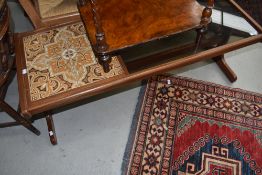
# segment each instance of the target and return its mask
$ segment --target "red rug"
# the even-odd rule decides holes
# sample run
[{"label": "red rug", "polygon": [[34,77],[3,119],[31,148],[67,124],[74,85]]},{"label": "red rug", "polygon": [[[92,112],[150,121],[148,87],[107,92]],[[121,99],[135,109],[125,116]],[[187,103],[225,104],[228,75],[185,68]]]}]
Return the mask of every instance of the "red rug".
[{"label": "red rug", "polygon": [[143,91],[143,98],[138,106],[139,110],[135,117],[128,147],[126,152],[123,169],[123,174],[138,175],[235,175],[245,175],[262,174],[262,95],[237,89],[233,89],[215,84],[179,77],[158,76],[150,79]]}]

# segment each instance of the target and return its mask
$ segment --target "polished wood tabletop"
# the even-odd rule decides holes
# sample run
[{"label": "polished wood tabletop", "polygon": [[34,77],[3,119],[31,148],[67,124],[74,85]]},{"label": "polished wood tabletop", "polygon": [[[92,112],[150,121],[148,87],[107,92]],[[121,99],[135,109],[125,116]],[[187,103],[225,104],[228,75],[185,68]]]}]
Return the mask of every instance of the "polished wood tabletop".
[{"label": "polished wood tabletop", "polygon": [[[113,52],[120,49],[147,42],[152,40],[166,37],[178,33],[195,28],[200,25],[201,17],[204,7],[194,0],[142,0],[143,1],[135,0],[112,0],[108,1],[104,0],[98,0],[95,2],[97,13],[99,16],[102,28],[104,32],[107,45],[108,45],[106,52]],[[96,28],[92,12],[91,3],[86,1],[86,3],[79,7],[80,13],[85,24],[88,35],[91,42],[94,46],[96,43]]]}]

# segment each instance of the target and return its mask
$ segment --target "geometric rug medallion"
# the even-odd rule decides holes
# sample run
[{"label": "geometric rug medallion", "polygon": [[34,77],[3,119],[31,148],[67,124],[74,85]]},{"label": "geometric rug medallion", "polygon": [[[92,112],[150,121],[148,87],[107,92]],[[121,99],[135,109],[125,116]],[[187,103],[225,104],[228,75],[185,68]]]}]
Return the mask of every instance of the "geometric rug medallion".
[{"label": "geometric rug medallion", "polygon": [[148,81],[147,85],[141,92],[142,97],[134,120],[124,160],[123,169],[123,174],[136,175],[245,175],[262,174],[262,95],[238,89],[234,89],[211,83],[179,77],[162,76],[154,76]]}]

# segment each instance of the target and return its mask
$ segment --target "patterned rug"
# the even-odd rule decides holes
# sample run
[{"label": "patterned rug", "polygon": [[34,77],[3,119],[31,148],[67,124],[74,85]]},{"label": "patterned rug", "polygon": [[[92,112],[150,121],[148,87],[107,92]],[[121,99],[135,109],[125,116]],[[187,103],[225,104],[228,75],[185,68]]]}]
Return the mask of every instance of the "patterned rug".
[{"label": "patterned rug", "polygon": [[245,91],[238,89],[233,89],[219,85],[180,77],[157,76],[150,79],[146,86],[141,93],[144,97],[138,105],[138,110],[134,119],[128,145],[126,151],[123,166],[123,174],[136,175],[233,175],[245,175],[262,174],[262,95]]}]

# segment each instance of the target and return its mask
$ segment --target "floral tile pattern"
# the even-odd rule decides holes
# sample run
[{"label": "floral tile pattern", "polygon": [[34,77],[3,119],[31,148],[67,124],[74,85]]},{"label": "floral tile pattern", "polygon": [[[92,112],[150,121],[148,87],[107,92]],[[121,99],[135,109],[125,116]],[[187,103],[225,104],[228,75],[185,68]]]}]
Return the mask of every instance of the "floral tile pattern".
[{"label": "floral tile pattern", "polygon": [[28,76],[28,80],[30,85],[30,89],[31,101],[35,101],[68,91],[72,89],[87,85],[101,80],[125,73],[120,64],[116,56],[112,59],[110,72],[106,73],[103,72],[103,68],[99,65],[96,57],[95,57],[86,34],[84,27],[82,23],[77,23],[75,24],[28,36],[23,38],[25,56]]}]

